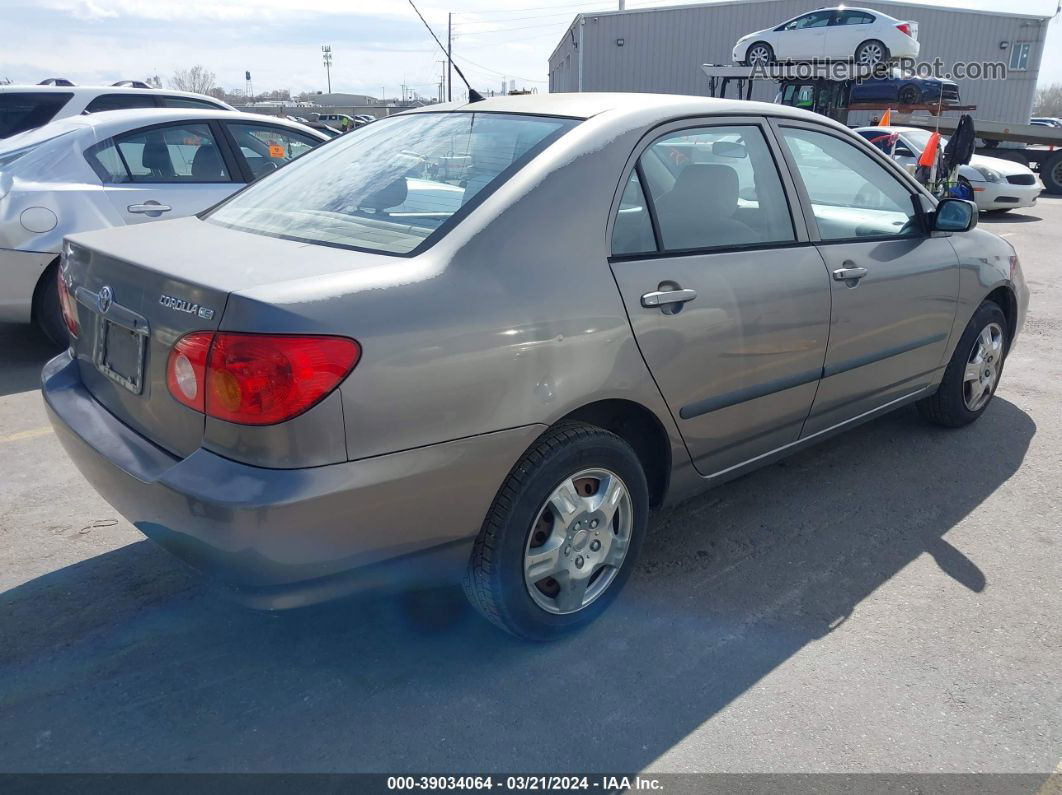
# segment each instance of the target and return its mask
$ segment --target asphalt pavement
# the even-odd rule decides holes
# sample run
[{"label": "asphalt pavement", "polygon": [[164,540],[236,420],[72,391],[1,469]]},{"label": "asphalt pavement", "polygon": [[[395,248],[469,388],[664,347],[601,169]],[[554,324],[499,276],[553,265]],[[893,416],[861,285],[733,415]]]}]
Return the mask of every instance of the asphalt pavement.
[{"label": "asphalt pavement", "polygon": [[348,602],[280,614],[255,613],[223,600],[199,577],[146,540],[94,493],[69,462],[48,426],[37,387],[39,370],[51,351],[30,327],[0,325],[0,771],[321,771],[426,772],[545,771],[980,772],[1049,774],[1062,756],[1062,198],[1044,197],[1036,208],[981,220],[1017,246],[1032,293],[1030,316],[991,406],[975,425],[955,432],[927,425],[913,409],[902,410],[655,516],[638,568],[613,608],[589,630],[552,645],[530,645],[501,634],[474,615],[455,590]]}]

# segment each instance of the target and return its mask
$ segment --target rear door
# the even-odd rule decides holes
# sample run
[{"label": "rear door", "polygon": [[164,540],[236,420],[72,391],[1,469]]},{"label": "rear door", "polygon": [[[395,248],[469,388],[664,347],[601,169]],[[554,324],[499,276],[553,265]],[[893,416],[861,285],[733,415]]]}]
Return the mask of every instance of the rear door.
[{"label": "rear door", "polygon": [[796,440],[811,407],[825,355],[829,322],[830,283],[821,257],[809,242],[801,215],[791,210],[792,184],[787,173],[778,169],[769,129],[756,117],[681,122],[659,129],[644,141],[624,178],[623,194],[613,215],[611,265],[641,351],[679,427],[698,470],[706,475],[719,473]]},{"label": "rear door", "polygon": [[806,219],[831,276],[832,308],[830,339],[823,376],[804,434],[809,435],[918,393],[933,381],[942,366],[955,313],[959,282],[958,259],[948,239],[927,233],[920,194],[889,167],[842,132],[812,124],[785,121],[776,125],[793,173],[797,177]]},{"label": "rear door", "polygon": [[869,38],[873,38],[870,29],[875,17],[867,12],[855,10],[842,10],[835,13],[826,34],[825,56],[834,59],[849,58],[853,56],[857,47]]},{"label": "rear door", "polygon": [[131,224],[165,218],[193,215],[224,199],[243,184],[244,177],[214,124],[201,120],[143,127],[117,136],[91,149],[88,154],[91,165],[105,177],[105,193],[125,222]]}]

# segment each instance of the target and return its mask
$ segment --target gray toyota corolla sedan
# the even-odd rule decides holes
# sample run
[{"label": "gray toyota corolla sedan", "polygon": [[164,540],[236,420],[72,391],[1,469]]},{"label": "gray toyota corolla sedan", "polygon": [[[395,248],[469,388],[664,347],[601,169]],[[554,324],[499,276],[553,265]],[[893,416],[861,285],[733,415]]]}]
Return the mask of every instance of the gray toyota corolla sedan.
[{"label": "gray toyota corolla sedan", "polygon": [[1013,247],[977,225],[974,204],[951,199],[938,203],[896,165],[848,129],[819,116],[776,105],[656,95],[559,94],[434,106],[380,121],[323,146],[197,217],[76,235],[66,243],[59,289],[72,345],[43,370],[44,397],[63,446],[95,488],[142,532],[188,562],[216,574],[249,603],[272,608],[302,605],[365,588],[461,579],[474,606],[495,624],[526,638],[548,638],[587,623],[607,608],[636,564],[650,508],[681,499],[912,401],[930,421],[956,428],[985,412],[1024,317],[1028,294]]}]

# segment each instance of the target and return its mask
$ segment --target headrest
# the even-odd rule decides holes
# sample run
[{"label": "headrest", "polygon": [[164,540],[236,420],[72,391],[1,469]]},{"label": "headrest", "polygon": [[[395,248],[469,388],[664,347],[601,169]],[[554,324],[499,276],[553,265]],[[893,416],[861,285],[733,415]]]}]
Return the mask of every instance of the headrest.
[{"label": "headrest", "polygon": [[219,179],[225,176],[223,161],[216,147],[210,143],[199,147],[194,156],[191,169],[192,177],[200,179]]},{"label": "headrest", "polygon": [[363,202],[362,206],[380,211],[400,205],[406,200],[408,191],[407,182],[405,176],[400,176],[386,186],[374,192]]},{"label": "headrest", "polygon": [[732,215],[737,206],[739,186],[737,173],[733,167],[720,164],[689,164],[680,172],[672,189],[667,196],[667,206],[684,205],[701,213],[728,216]]},{"label": "headrest", "polygon": [[152,171],[172,172],[172,162],[168,148],[160,135],[148,139],[143,148],[141,159],[143,168]]}]

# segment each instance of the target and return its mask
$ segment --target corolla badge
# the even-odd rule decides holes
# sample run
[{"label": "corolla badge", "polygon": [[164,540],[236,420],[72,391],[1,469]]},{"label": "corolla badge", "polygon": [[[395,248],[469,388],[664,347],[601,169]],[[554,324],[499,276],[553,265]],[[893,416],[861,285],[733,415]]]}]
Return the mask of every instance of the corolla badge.
[{"label": "corolla badge", "polygon": [[100,290],[97,296],[97,308],[100,314],[106,314],[113,302],[113,291],[109,286],[105,285]]},{"label": "corolla badge", "polygon": [[159,303],[163,306],[173,310],[189,314],[195,315],[204,320],[209,320],[213,318],[214,314],[214,310],[189,301],[164,294],[160,295]]}]

